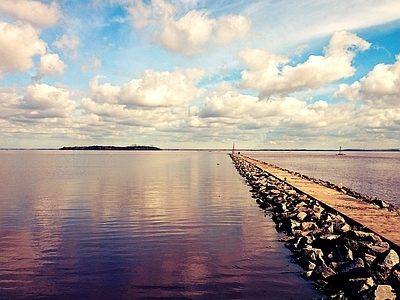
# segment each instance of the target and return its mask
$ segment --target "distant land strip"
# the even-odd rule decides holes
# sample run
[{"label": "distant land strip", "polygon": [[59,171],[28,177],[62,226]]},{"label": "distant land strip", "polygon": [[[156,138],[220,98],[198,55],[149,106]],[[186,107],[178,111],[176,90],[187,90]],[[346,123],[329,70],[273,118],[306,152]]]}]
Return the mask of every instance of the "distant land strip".
[{"label": "distant land strip", "polygon": [[91,146],[65,146],[61,148],[58,149],[61,150],[163,150],[159,148],[152,146],[133,145],[129,146],[109,146],[93,145]]}]

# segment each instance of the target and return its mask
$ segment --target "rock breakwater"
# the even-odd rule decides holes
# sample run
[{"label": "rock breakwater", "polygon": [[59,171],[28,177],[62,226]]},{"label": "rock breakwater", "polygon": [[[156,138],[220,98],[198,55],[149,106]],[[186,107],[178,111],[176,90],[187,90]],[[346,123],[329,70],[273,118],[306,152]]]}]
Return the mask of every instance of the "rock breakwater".
[{"label": "rock breakwater", "polygon": [[[333,299],[396,299],[396,293],[400,295],[400,258],[395,249],[378,235],[353,222],[316,199],[302,192],[295,187],[265,171],[261,168],[248,162],[239,155],[230,155],[237,170],[246,180],[254,197],[261,208],[270,213],[278,231],[283,232],[287,235],[282,241],[293,252],[293,261],[299,264],[304,270],[303,276],[307,279],[314,280],[315,286]],[[396,209],[385,202],[380,205],[384,209]],[[367,201],[374,203],[377,199],[366,197]],[[330,188],[339,189],[344,189],[335,185]]]}]

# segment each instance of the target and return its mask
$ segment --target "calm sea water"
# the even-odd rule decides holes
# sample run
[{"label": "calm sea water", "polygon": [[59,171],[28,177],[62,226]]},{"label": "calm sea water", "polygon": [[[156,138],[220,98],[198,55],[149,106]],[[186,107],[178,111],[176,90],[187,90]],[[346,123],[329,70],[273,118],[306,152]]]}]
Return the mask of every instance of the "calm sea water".
[{"label": "calm sea water", "polygon": [[221,152],[162,152],[40,151],[0,151],[0,299],[240,299],[309,299],[322,296],[312,289],[312,284],[300,278],[301,269],[290,261],[290,252],[277,240],[282,236],[276,232],[271,219],[265,216],[251,197],[248,187],[235,169],[228,155]]},{"label": "calm sea water", "polygon": [[242,154],[294,171],[328,181],[335,184],[342,182],[343,185],[363,194],[374,196],[387,201],[395,205],[400,206],[400,152],[344,152],[346,155],[337,156],[337,152],[297,151],[276,152],[274,151],[249,151]]}]

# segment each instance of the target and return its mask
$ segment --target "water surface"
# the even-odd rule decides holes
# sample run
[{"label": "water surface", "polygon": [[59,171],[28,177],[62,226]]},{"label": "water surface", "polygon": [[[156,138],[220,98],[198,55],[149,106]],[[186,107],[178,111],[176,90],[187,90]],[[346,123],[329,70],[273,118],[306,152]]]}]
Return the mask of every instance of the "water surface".
[{"label": "water surface", "polygon": [[282,236],[276,232],[273,222],[258,207],[243,179],[239,175],[227,154],[221,152],[59,151],[0,151],[0,299],[7,299],[198,299],[308,299],[322,295],[313,290],[312,284],[300,278],[301,269],[290,261],[290,252],[277,240]]}]

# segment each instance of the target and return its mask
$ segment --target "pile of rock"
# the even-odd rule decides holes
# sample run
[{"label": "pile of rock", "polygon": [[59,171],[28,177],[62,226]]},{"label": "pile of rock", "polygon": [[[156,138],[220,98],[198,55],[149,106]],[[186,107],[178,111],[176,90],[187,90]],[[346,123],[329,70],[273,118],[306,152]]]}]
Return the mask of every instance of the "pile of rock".
[{"label": "pile of rock", "polygon": [[282,240],[293,253],[294,261],[304,269],[303,277],[314,280],[316,286],[332,298],[367,299],[396,299],[396,293],[400,293],[400,273],[399,256],[391,246],[377,235],[352,223],[344,217],[324,206],[315,199],[297,190],[292,186],[244,160],[239,156],[231,155],[237,170],[251,187],[253,195],[260,207],[270,212],[278,230],[288,235]]}]

